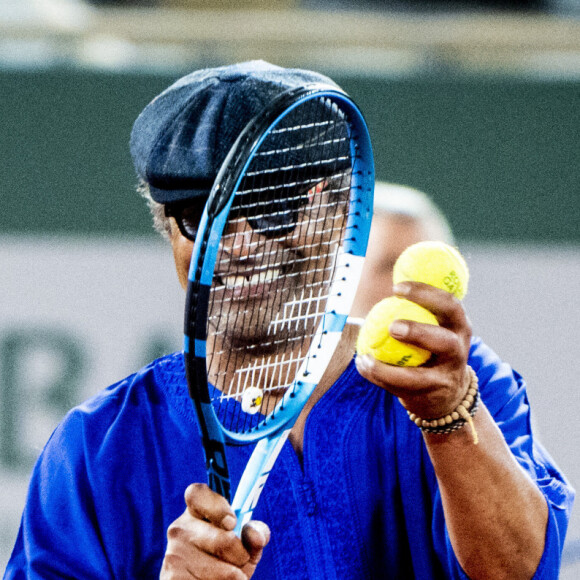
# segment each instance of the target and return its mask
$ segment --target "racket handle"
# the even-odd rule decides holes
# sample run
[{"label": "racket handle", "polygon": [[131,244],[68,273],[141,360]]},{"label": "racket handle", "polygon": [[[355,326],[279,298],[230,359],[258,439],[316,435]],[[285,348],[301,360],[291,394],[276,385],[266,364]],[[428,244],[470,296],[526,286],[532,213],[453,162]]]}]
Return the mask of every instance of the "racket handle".
[{"label": "racket handle", "polygon": [[243,527],[251,518],[269,474],[291,430],[287,429],[274,436],[260,440],[255,447],[238,486],[232,503],[232,507],[237,518],[235,532],[239,537]]}]

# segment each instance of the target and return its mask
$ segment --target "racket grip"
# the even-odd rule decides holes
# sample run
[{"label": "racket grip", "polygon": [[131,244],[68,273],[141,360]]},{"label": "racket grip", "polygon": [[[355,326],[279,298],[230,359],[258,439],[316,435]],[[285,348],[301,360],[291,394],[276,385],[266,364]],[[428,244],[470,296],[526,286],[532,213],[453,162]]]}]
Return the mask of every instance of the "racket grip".
[{"label": "racket grip", "polygon": [[287,429],[274,436],[260,440],[255,447],[237,488],[232,504],[237,520],[234,532],[239,536],[243,527],[251,518],[269,474],[291,430]]}]

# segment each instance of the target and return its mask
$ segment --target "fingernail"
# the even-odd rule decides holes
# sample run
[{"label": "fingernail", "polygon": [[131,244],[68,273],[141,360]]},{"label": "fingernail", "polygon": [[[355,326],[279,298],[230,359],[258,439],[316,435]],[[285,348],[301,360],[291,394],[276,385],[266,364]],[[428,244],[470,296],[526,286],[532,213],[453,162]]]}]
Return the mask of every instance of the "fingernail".
[{"label": "fingernail", "polygon": [[270,530],[268,526],[264,522],[252,520],[249,523],[254,529],[256,531],[262,536],[264,545],[268,543],[270,536]]},{"label": "fingernail", "polygon": [[233,515],[227,514],[223,519],[221,523],[222,528],[226,530],[230,531],[234,529],[236,525],[236,519]]},{"label": "fingernail", "polygon": [[366,355],[357,355],[355,359],[355,365],[359,371],[365,371],[369,370],[372,365],[372,356],[364,354]]},{"label": "fingernail", "polygon": [[403,283],[399,283],[393,286],[393,292],[395,295],[404,296],[410,293],[410,286],[407,284]]},{"label": "fingernail", "polygon": [[408,324],[400,320],[395,320],[389,327],[389,331],[391,335],[395,338],[403,338],[407,336],[409,331],[409,327]]}]

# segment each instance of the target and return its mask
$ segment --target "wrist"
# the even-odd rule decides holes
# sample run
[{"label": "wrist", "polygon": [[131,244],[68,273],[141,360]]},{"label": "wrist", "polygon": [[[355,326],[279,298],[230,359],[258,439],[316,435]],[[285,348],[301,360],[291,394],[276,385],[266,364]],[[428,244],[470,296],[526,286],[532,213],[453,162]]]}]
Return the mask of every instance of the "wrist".
[{"label": "wrist", "polygon": [[478,437],[472,419],[477,411],[480,399],[479,392],[478,379],[474,370],[469,366],[467,366],[467,372],[469,379],[467,391],[459,405],[450,412],[445,415],[435,418],[421,418],[415,413],[407,409],[407,413],[410,419],[424,432],[442,435],[447,434],[462,428],[467,424],[470,426],[474,444],[478,444]]}]

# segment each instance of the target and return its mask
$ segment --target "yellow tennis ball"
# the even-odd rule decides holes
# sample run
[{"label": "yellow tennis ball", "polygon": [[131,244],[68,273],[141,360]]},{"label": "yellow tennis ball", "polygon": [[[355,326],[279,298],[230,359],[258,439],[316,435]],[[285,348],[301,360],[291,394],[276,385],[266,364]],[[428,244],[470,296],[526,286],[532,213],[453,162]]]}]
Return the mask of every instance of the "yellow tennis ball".
[{"label": "yellow tennis ball", "polygon": [[410,344],[406,344],[395,339],[389,334],[389,326],[396,319],[410,320],[429,324],[438,325],[437,319],[431,312],[411,301],[396,297],[389,297],[382,300],[373,307],[368,314],[359,332],[357,343],[357,352],[362,355],[370,354],[375,358],[389,364],[400,366],[419,366],[427,361],[432,356],[430,352]]},{"label": "yellow tennis ball", "polygon": [[469,275],[467,264],[461,254],[453,247],[443,242],[431,241],[415,243],[403,251],[394,265],[393,280],[394,284],[405,281],[415,281],[425,283],[447,291],[455,295],[460,301],[467,294]]}]

